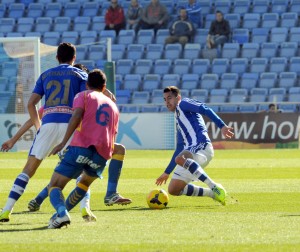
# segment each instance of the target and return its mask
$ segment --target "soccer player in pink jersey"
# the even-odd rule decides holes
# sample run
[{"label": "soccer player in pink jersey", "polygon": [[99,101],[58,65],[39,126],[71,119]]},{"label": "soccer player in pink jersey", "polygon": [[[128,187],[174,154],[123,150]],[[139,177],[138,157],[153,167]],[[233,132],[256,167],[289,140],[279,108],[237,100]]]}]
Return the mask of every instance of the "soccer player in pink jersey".
[{"label": "soccer player in pink jersey", "polygon": [[[55,147],[50,154],[55,154],[62,150],[72,136],[72,140],[60,162],[55,169],[49,185],[49,193],[50,201],[58,214],[51,219],[48,228],[59,228],[70,223],[70,217],[68,212],[77,205],[84,196],[92,182],[102,174],[107,162],[112,156],[119,120],[119,112],[116,104],[102,93],[106,87],[106,76],[101,70],[95,69],[89,73],[87,83],[88,90],[81,92],[74,97],[73,108],[73,113],[68,125],[68,127],[62,142]],[[62,190],[71,179],[78,177],[82,172],[82,177],[65,202]]]}]

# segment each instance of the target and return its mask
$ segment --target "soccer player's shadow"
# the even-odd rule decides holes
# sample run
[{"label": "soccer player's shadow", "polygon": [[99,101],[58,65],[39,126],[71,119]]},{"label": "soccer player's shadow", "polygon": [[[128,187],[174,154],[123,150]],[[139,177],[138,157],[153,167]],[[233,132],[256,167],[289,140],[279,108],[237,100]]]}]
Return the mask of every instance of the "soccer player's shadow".
[{"label": "soccer player's shadow", "polygon": [[300,213],[298,214],[287,214],[279,216],[280,217],[300,217]]},{"label": "soccer player's shadow", "polygon": [[[30,231],[30,232],[34,231],[49,230],[48,227],[49,226],[45,226],[34,228],[29,228],[23,229],[25,228],[19,229],[21,228],[11,229],[2,229],[1,227],[5,227],[4,226],[0,226],[0,231],[0,233],[5,232],[9,233],[14,232],[23,232]],[[19,223],[17,224],[9,224],[9,226],[13,226],[28,225],[33,224],[31,223]]]},{"label": "soccer player's shadow", "polygon": [[[154,209],[150,209],[149,207],[139,206],[133,206],[135,207],[130,207],[118,208],[114,208],[98,209],[92,209],[93,212],[99,212],[116,211],[139,211],[152,210],[156,210]],[[165,210],[168,208],[163,209]]]}]

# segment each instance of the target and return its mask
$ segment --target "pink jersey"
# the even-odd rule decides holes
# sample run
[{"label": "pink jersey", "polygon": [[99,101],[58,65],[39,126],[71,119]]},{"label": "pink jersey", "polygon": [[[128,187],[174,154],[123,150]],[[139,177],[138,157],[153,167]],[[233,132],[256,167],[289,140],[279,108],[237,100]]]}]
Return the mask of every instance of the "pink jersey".
[{"label": "pink jersey", "polygon": [[119,117],[119,112],[116,104],[107,97],[101,93],[96,91],[89,90],[78,93],[74,99],[73,106],[73,110],[77,108],[82,108],[84,112],[82,120],[79,126],[74,133],[70,146],[75,146],[87,148],[90,146],[95,146],[96,150],[101,156],[107,160],[111,158],[113,150],[116,135],[118,127]]}]

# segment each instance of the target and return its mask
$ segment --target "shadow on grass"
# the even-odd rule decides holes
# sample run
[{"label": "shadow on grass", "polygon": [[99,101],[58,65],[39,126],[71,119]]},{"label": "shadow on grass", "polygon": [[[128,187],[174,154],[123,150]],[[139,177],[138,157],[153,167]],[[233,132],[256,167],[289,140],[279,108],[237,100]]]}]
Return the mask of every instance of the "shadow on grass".
[{"label": "shadow on grass", "polygon": [[282,215],[278,217],[300,217],[300,214],[291,214],[287,215]]},{"label": "shadow on grass", "polygon": [[[8,233],[13,232],[20,232],[35,231],[48,230],[48,226],[45,226],[36,228],[18,229],[0,229],[0,233],[3,232],[3,233],[6,232]],[[23,225],[27,223],[23,223],[21,224],[11,224],[14,225]]]},{"label": "shadow on grass", "polygon": [[47,214],[49,215],[49,212],[42,212],[38,211],[34,212],[26,211],[22,211],[18,212],[14,212],[11,214],[15,215],[28,214],[38,214],[42,215]]}]

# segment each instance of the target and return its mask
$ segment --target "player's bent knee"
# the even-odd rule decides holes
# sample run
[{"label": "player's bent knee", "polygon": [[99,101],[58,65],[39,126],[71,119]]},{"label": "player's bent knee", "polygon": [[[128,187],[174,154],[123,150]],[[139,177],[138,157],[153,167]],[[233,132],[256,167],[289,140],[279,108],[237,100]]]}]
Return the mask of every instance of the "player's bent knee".
[{"label": "player's bent knee", "polygon": [[169,185],[168,189],[168,193],[173,196],[179,196],[181,192],[181,189],[174,187],[176,186]]}]

